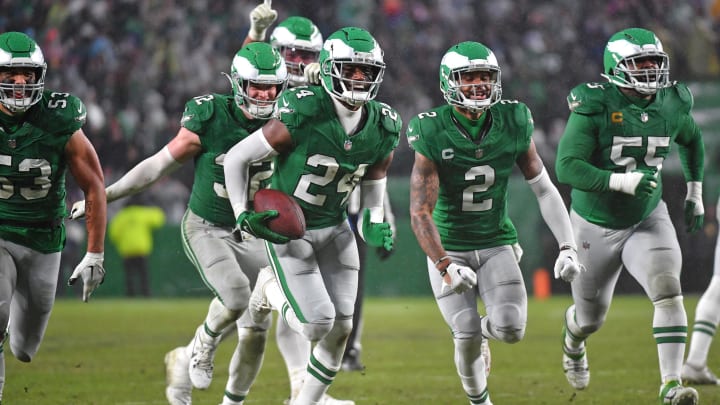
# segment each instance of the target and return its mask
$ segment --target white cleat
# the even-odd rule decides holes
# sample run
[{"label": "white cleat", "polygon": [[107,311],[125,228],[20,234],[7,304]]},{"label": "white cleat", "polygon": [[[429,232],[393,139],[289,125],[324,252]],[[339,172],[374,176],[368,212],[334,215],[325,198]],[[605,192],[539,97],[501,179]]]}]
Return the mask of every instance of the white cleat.
[{"label": "white cleat", "polygon": [[589,366],[585,349],[579,354],[566,353],[564,346],[563,348],[563,367],[565,374],[567,380],[572,387],[578,390],[582,390],[588,386],[590,378]]},{"label": "white cleat", "polygon": [[275,275],[270,267],[265,267],[259,270],[254,290],[253,290],[249,299],[248,309],[252,319],[255,324],[260,324],[264,323],[271,312],[272,308],[267,299],[265,294],[265,290],[269,284],[276,282]]},{"label": "white cleat", "polygon": [[485,366],[485,370],[486,378],[489,377],[491,369],[491,354],[489,346],[489,340],[483,337],[481,345],[481,357],[483,358]]},{"label": "white cleat", "polygon": [[681,385],[679,381],[671,381],[661,386],[659,395],[660,403],[664,405],[694,405],[698,404],[698,393],[694,388]]},{"label": "white cleat", "polygon": [[687,363],[683,366],[681,374],[681,378],[684,383],[699,385],[720,385],[720,379],[706,366],[702,368],[696,368]]},{"label": "white cleat", "polygon": [[204,325],[199,325],[192,343],[192,348],[191,355],[189,360],[188,369],[189,376],[193,386],[199,389],[207,389],[212,381],[214,365],[213,366],[215,352],[219,339],[213,339],[205,336]]},{"label": "white cleat", "polygon": [[164,360],[166,369],[166,397],[170,405],[191,405],[192,384],[188,372],[189,357],[187,355],[185,347],[177,347],[166,354]]},{"label": "white cleat", "polygon": [[[318,405],[355,405],[355,402],[351,400],[343,400],[337,399],[325,393],[318,403]],[[289,398],[284,400],[283,405],[293,405],[293,400]]]},{"label": "white cleat", "polygon": [[345,400],[337,399],[327,394],[324,394],[318,404],[321,405],[355,405],[355,402],[351,400]]}]

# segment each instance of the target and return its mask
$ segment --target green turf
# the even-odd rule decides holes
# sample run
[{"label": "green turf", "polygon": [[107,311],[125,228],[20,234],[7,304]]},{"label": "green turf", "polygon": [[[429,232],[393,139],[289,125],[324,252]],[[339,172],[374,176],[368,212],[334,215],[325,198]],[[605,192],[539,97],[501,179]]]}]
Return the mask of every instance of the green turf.
[{"label": "green turf", "polygon": [[[197,299],[169,300],[108,300],[84,303],[74,300],[61,300],[56,305],[44,344],[33,362],[25,365],[14,359],[6,348],[7,375],[3,403],[14,405],[60,404],[64,405],[165,404],[163,356],[170,349],[188,342],[205,313],[209,301]],[[493,368],[488,382],[494,404],[654,404],[659,384],[656,350],[651,333],[652,306],[643,297],[616,297],[604,328],[590,339],[588,347],[592,376],[591,384],[585,391],[574,392],[565,381],[560,364],[559,334],[563,310],[569,303],[569,297],[557,297],[544,302],[530,301],[529,322],[525,339],[514,346],[491,341]],[[467,404],[454,369],[450,335],[432,299],[371,298],[367,301],[364,346],[365,373],[340,373],[330,391],[336,397],[354,399],[358,405],[385,404]],[[272,339],[268,345],[264,366],[246,404],[280,404],[289,391],[285,369]],[[221,400],[234,341],[228,340],[222,344],[217,354],[215,379],[209,390],[193,392],[193,405],[217,405]],[[720,387],[699,387],[701,404],[720,404]],[[718,348],[711,350],[710,366],[720,372]],[[686,297],[690,320],[698,297]]]}]

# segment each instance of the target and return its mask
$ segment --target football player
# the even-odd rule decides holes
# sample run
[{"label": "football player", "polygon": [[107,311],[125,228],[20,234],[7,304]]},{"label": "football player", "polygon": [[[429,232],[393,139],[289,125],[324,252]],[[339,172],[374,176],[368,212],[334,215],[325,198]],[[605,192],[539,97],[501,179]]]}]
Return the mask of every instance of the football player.
[{"label": "football player", "polygon": [[[442,58],[440,66],[440,87],[447,104],[419,114],[408,123],[407,136],[410,146],[416,151],[411,177],[411,224],[419,244],[427,256],[427,268],[432,289],[439,308],[453,335],[456,367],[464,390],[471,404],[491,404],[487,383],[486,357],[482,355],[483,340],[490,339],[511,343],[519,342],[525,334],[527,311],[527,295],[515,248],[517,233],[507,213],[508,184],[514,167],[518,167],[536,196],[544,219],[558,242],[559,253],[555,266],[555,276],[571,282],[583,269],[578,261],[571,225],[561,196],[549,177],[532,139],[533,119],[527,106],[519,101],[502,99],[501,69],[493,52],[483,44],[476,42],[462,42],[451,47]],[[488,316],[480,316],[477,310],[477,297],[483,301]]]},{"label": "football player", "polygon": [[285,321],[314,344],[302,387],[293,405],[318,404],[339,371],[346,341],[352,327],[353,309],[357,291],[359,260],[355,238],[346,218],[347,200],[358,182],[363,190],[363,213],[358,229],[369,246],[391,249],[393,241],[389,224],[382,222],[386,174],[396,147],[402,122],[398,113],[388,105],[375,101],[385,70],[382,50],[371,34],[361,28],[345,27],[330,35],[324,43],[319,59],[321,86],[297,87],[286,91],[278,105],[278,117],[232,148],[225,161],[226,185],[239,227],[251,232],[263,227],[264,222],[252,209],[243,190],[249,181],[248,170],[253,162],[274,158],[273,187],[293,196],[303,209],[308,229],[303,238],[280,245],[269,239],[266,247],[273,268],[262,270],[251,298],[250,311],[257,322],[262,322],[273,308],[280,310]]},{"label": "football player", "polygon": [[[287,82],[287,71],[280,53],[265,42],[250,43],[237,52],[232,62],[229,78],[233,94],[208,94],[195,97],[186,103],[179,132],[162,150],[142,161],[106,189],[108,202],[140,192],[189,161],[194,161],[194,180],[188,209],[182,221],[181,229],[184,251],[214,296],[206,317],[187,346],[182,346],[168,353],[165,358],[168,384],[165,395],[171,405],[190,405],[192,388],[207,389],[212,380],[214,355],[222,332],[237,321],[239,340],[249,342],[245,347],[264,348],[269,322],[254,324],[245,310],[260,267],[269,266],[262,241],[246,234],[244,238],[234,233],[235,219],[225,188],[223,164],[227,151],[240,140],[244,139],[268,121]],[[222,404],[237,404],[243,401],[260,367],[264,351],[244,349],[240,354],[240,344],[231,359],[227,388]],[[252,165],[244,193],[251,201],[255,192],[268,184],[272,169],[269,160]],[[73,206],[73,217],[82,216],[84,203],[80,201]],[[282,241],[287,239],[268,230],[266,237]]]},{"label": "football player", "polygon": [[[687,358],[681,372],[681,378],[683,382],[702,385],[720,385],[720,379],[709,369],[707,362],[710,348],[720,320],[720,282],[720,238],[717,238],[714,256],[714,273],[707,288],[696,305],[695,318]],[[717,208],[716,212],[720,212],[720,200]]]},{"label": "football player", "polygon": [[623,266],[641,286],[654,305],[653,334],[657,345],[661,381],[659,400],[661,404],[695,404],[699,398],[695,389],[682,386],[681,369],[687,334],[687,320],[680,283],[681,255],[678,240],[665,203],[662,199],[662,163],[671,152],[671,144],[677,144],[687,186],[685,209],[686,232],[694,232],[701,228],[703,221],[702,182],[703,178],[704,150],[701,132],[690,114],[693,103],[692,95],[685,85],[670,80],[669,61],[661,42],[653,32],[640,28],[629,28],[613,34],[605,47],[603,76],[608,83],[586,83],[573,88],[567,99],[571,112],[558,148],[556,169],[559,181],[572,187],[571,217],[580,260],[588,270],[571,284],[574,304],[566,310],[563,333],[563,367],[568,381],[575,389],[584,389],[589,383],[590,376],[585,342],[605,321],[619,274]]},{"label": "football player", "polygon": [[[309,19],[299,16],[291,16],[278,24],[270,34],[270,44],[279,51],[285,61],[288,71],[288,87],[294,87],[308,85],[308,81],[304,74],[305,67],[312,64],[316,65],[323,42],[322,35],[316,25]],[[285,321],[279,317],[276,328],[276,342],[287,368],[290,381],[291,391],[290,396],[284,403],[289,404],[297,395],[301,387],[311,349],[311,344],[305,337],[288,326]],[[265,40],[267,30],[277,17],[277,12],[267,4],[263,3],[254,8],[250,14],[251,27],[245,40],[244,44]],[[321,402],[322,405],[354,405],[353,401],[336,399],[326,393]],[[239,345],[245,344],[241,339]],[[316,82],[311,84],[320,84]]]},{"label": "football player", "polygon": [[[86,228],[88,233],[86,254],[70,276],[69,285],[82,278],[83,285],[82,300],[87,302],[95,289],[104,279],[104,241],[106,230],[106,208],[103,173],[95,150],[83,131],[87,113],[80,99],[67,93],[45,90],[44,83],[47,67],[41,50],[37,43],[26,34],[18,32],[7,32],[0,35],[0,163],[0,267],[0,332],[3,344],[8,340],[11,353],[22,362],[30,362],[37,352],[44,336],[55,299],[62,251],[66,239],[63,219],[66,215],[65,194],[65,179],[68,169],[83,192],[88,203]],[[0,400],[5,379],[4,352],[0,346]]]}]

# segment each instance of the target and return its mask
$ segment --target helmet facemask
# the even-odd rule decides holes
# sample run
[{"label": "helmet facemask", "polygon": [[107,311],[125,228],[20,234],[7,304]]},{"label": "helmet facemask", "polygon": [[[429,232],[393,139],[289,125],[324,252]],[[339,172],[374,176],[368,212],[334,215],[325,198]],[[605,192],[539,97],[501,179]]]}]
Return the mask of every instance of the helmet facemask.
[{"label": "helmet facemask", "polygon": [[[287,70],[284,62],[278,51],[265,43],[257,42],[249,44],[238,52],[233,60],[231,73],[228,77],[233,89],[236,105],[248,112],[251,116],[262,119],[271,117],[281,94],[287,86]],[[275,95],[270,99],[253,97],[251,93],[262,91],[275,87]]]},{"label": "helmet facemask", "polygon": [[0,69],[4,77],[8,72],[12,75],[23,75],[27,78],[24,83],[16,83],[14,77],[8,77],[0,82],[0,103],[10,111],[14,113],[27,111],[42,98],[46,69],[46,65],[42,52],[35,42],[25,34],[16,32],[11,32],[0,35]]},{"label": "helmet facemask", "polygon": [[[670,67],[668,55],[664,51],[661,43],[657,37],[650,31],[638,28],[631,28],[619,32],[612,36],[606,46],[604,56],[604,65],[605,71],[602,75],[610,82],[620,87],[632,89],[643,95],[651,95],[662,89],[672,85],[669,76]],[[654,67],[649,67],[648,60],[654,61]]]},{"label": "helmet facemask", "polygon": [[320,50],[322,49],[323,39],[317,26],[310,20],[304,17],[296,16],[292,16],[284,20],[273,30],[270,40],[270,44],[279,51],[285,61],[288,71],[288,81],[290,86],[296,87],[308,84],[307,80],[304,75],[304,66],[318,61]]},{"label": "helmet facemask", "polygon": [[490,49],[477,42],[464,42],[450,48],[441,61],[440,74],[440,87],[445,99],[448,104],[474,112],[483,112],[501,100],[502,95],[501,72],[495,56]]},{"label": "helmet facemask", "polygon": [[[325,41],[320,56],[320,80],[325,91],[337,100],[351,106],[359,107],[376,97],[383,79],[386,66],[383,60],[383,52],[373,37],[365,30],[353,27],[348,27],[335,32]],[[362,71],[362,75],[357,73]]]}]

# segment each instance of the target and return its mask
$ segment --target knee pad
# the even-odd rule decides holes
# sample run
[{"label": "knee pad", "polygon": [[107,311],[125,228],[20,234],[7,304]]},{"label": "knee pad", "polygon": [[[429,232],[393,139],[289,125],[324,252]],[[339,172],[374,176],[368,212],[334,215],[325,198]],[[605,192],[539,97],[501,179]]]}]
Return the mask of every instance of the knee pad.
[{"label": "knee pad", "polygon": [[475,309],[468,308],[460,312],[456,313],[452,321],[451,329],[456,340],[457,339],[470,339],[481,334],[482,327],[481,324],[482,319]]},{"label": "knee pad", "polygon": [[492,334],[496,339],[506,343],[518,343],[524,336],[526,325],[526,315],[523,308],[516,303],[508,303],[496,305],[489,317],[488,325]]},{"label": "knee pad", "polygon": [[324,337],[332,330],[334,322],[331,320],[329,321],[318,321],[310,323],[303,324],[303,334],[306,338],[312,342],[316,342]]},{"label": "knee pad", "polygon": [[242,328],[238,328],[238,340],[243,348],[243,351],[248,351],[254,353],[264,353],[268,333],[267,330],[262,330],[258,329],[241,327]]},{"label": "knee pad", "polygon": [[651,278],[648,283],[649,295],[650,299],[654,302],[669,298],[672,298],[681,295],[681,284],[679,279],[679,275],[674,274],[670,272],[663,272]]}]

